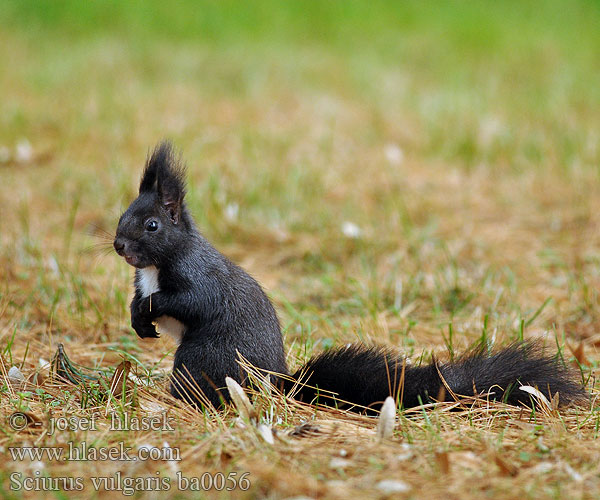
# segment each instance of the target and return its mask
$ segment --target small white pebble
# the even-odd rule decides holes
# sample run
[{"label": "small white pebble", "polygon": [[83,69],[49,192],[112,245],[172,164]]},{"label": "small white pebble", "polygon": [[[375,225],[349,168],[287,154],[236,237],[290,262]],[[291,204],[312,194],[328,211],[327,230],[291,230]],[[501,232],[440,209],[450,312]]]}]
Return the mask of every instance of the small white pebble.
[{"label": "small white pebble", "polygon": [[411,487],[406,483],[402,481],[398,480],[383,480],[378,482],[376,486],[377,489],[385,493],[402,493],[410,491]]},{"label": "small white pebble", "polygon": [[356,239],[360,238],[362,231],[359,226],[354,223],[349,221],[343,222],[341,230],[344,235],[349,238]]},{"label": "small white pebble", "polygon": [[35,471],[40,471],[44,470],[46,466],[45,465],[42,461],[34,461],[30,464],[30,468]]},{"label": "small white pebble", "polygon": [[18,367],[14,366],[13,366],[9,369],[8,373],[8,377],[13,380],[16,381],[25,381],[25,378],[21,371],[20,371]]},{"label": "small white pebble", "polygon": [[30,143],[27,139],[23,139],[17,144],[15,154],[15,158],[17,162],[22,163],[26,163],[32,160],[33,154],[33,149]]},{"label": "small white pebble", "polygon": [[60,275],[60,270],[59,265],[55,257],[53,256],[52,256],[48,259],[47,263],[48,267],[52,272],[55,277],[59,277]]},{"label": "small white pebble", "polygon": [[329,466],[333,469],[342,469],[347,467],[351,465],[352,463],[350,460],[342,458],[337,457],[333,457],[330,462]]},{"label": "small white pebble", "polygon": [[554,464],[546,461],[547,462],[541,462],[536,465],[531,470],[537,474],[544,474],[549,472],[553,470],[554,466]]},{"label": "small white pebble", "polygon": [[239,212],[239,205],[236,203],[231,203],[225,206],[224,215],[227,220],[231,222],[237,220]]},{"label": "small white pebble", "polygon": [[402,452],[396,455],[396,459],[399,461],[404,461],[408,460],[414,456],[414,453],[411,445],[407,443],[403,443],[399,446],[402,451]]},{"label": "small white pebble", "polygon": [[397,165],[401,164],[404,158],[404,154],[401,148],[397,144],[391,143],[385,146],[384,151],[385,156],[388,162],[393,165]]}]

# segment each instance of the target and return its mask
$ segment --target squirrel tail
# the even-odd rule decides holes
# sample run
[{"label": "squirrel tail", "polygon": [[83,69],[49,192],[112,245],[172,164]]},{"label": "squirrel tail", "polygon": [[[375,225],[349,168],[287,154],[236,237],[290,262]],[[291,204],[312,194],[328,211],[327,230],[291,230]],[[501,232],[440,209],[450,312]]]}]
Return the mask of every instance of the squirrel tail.
[{"label": "squirrel tail", "polygon": [[535,388],[549,400],[559,393],[558,403],[562,406],[585,401],[587,397],[582,384],[576,380],[576,374],[557,357],[543,353],[538,342],[517,342],[490,355],[484,347],[473,349],[452,362],[442,363],[435,360],[429,365],[411,366],[391,349],[380,347],[369,347],[359,344],[351,344],[342,348],[329,350],[312,358],[284,384],[284,391],[305,402],[343,408],[359,406],[377,410],[388,396],[393,396],[405,409],[434,401],[453,401],[456,397],[477,395],[519,406],[539,405],[538,397],[531,397],[531,389],[522,390],[527,386]]}]

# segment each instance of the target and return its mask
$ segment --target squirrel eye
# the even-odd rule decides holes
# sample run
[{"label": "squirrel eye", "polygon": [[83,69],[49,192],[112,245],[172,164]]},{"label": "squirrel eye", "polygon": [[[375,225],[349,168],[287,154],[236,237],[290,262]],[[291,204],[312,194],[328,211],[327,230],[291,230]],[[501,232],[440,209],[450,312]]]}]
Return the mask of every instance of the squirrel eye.
[{"label": "squirrel eye", "polygon": [[156,220],[151,220],[146,223],[146,230],[150,231],[152,232],[157,230],[158,228],[158,224]]}]

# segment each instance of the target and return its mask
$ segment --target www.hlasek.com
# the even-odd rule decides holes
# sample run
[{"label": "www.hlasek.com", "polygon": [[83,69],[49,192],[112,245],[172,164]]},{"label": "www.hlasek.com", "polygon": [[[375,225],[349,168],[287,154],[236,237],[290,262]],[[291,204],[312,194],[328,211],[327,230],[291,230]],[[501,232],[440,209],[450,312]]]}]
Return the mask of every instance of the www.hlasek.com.
[{"label": "www.hlasek.com", "polygon": [[179,448],[167,446],[161,448],[155,447],[143,446],[134,451],[132,447],[126,447],[123,442],[119,442],[116,446],[102,447],[89,446],[86,442],[75,443],[71,441],[64,447],[38,447],[28,446],[7,448],[13,461],[29,460],[34,461],[108,461],[145,461],[149,460],[180,461],[181,457]]}]

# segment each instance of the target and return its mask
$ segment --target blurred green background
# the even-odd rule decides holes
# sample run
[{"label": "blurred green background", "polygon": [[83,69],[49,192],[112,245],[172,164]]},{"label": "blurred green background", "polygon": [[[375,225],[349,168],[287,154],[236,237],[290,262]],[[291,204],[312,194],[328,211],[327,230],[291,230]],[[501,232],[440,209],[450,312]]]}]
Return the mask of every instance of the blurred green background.
[{"label": "blurred green background", "polygon": [[[106,118],[115,119],[121,99],[135,106],[128,93],[153,91],[176,92],[167,85],[190,85],[203,95],[243,100],[270,92],[274,100],[301,92],[359,101],[373,110],[363,130],[366,135],[378,134],[377,124],[395,113],[413,129],[400,131],[418,152],[457,160],[470,165],[482,160],[505,160],[517,167],[539,161],[543,146],[536,134],[542,132],[551,143],[556,159],[567,169],[575,151],[585,145],[587,122],[565,123],[565,112],[591,119],[599,103],[600,33],[598,2],[403,2],[305,1],[211,2],[131,2],[24,1],[2,3],[0,14],[4,35],[2,73],[10,88],[5,89],[2,110],[2,134],[7,140],[28,133],[37,123],[52,121],[52,109],[31,111],[22,100],[30,93],[44,93],[55,102],[62,94],[70,96],[68,106],[78,106],[93,91]],[[499,115],[488,124],[489,129],[502,128],[502,138],[485,152],[477,143],[478,116]],[[155,119],[166,110],[157,108]],[[81,134],[87,123],[78,123]],[[154,103],[146,102],[149,112]]]},{"label": "blurred green background", "polygon": [[[38,282],[13,282],[16,289],[33,288],[20,313],[37,300],[43,322],[51,310],[71,310],[74,296],[85,319],[98,327],[107,318],[128,329],[124,291],[129,289],[130,270],[111,255],[99,260],[85,250],[105,234],[107,251],[119,213],[134,196],[145,154],[161,138],[171,138],[188,159],[190,181],[189,205],[206,237],[252,272],[273,291],[285,323],[302,332],[302,338],[373,335],[382,341],[409,342],[413,326],[439,344],[439,330],[454,320],[463,331],[479,335],[484,317],[517,336],[521,318],[531,317],[550,296],[553,300],[540,326],[589,330],[597,325],[597,207],[600,128],[600,3],[591,1],[359,2],[105,1],[20,1],[0,3],[0,171],[4,204],[0,228],[4,268]],[[73,278],[51,280],[50,265]]]}]

